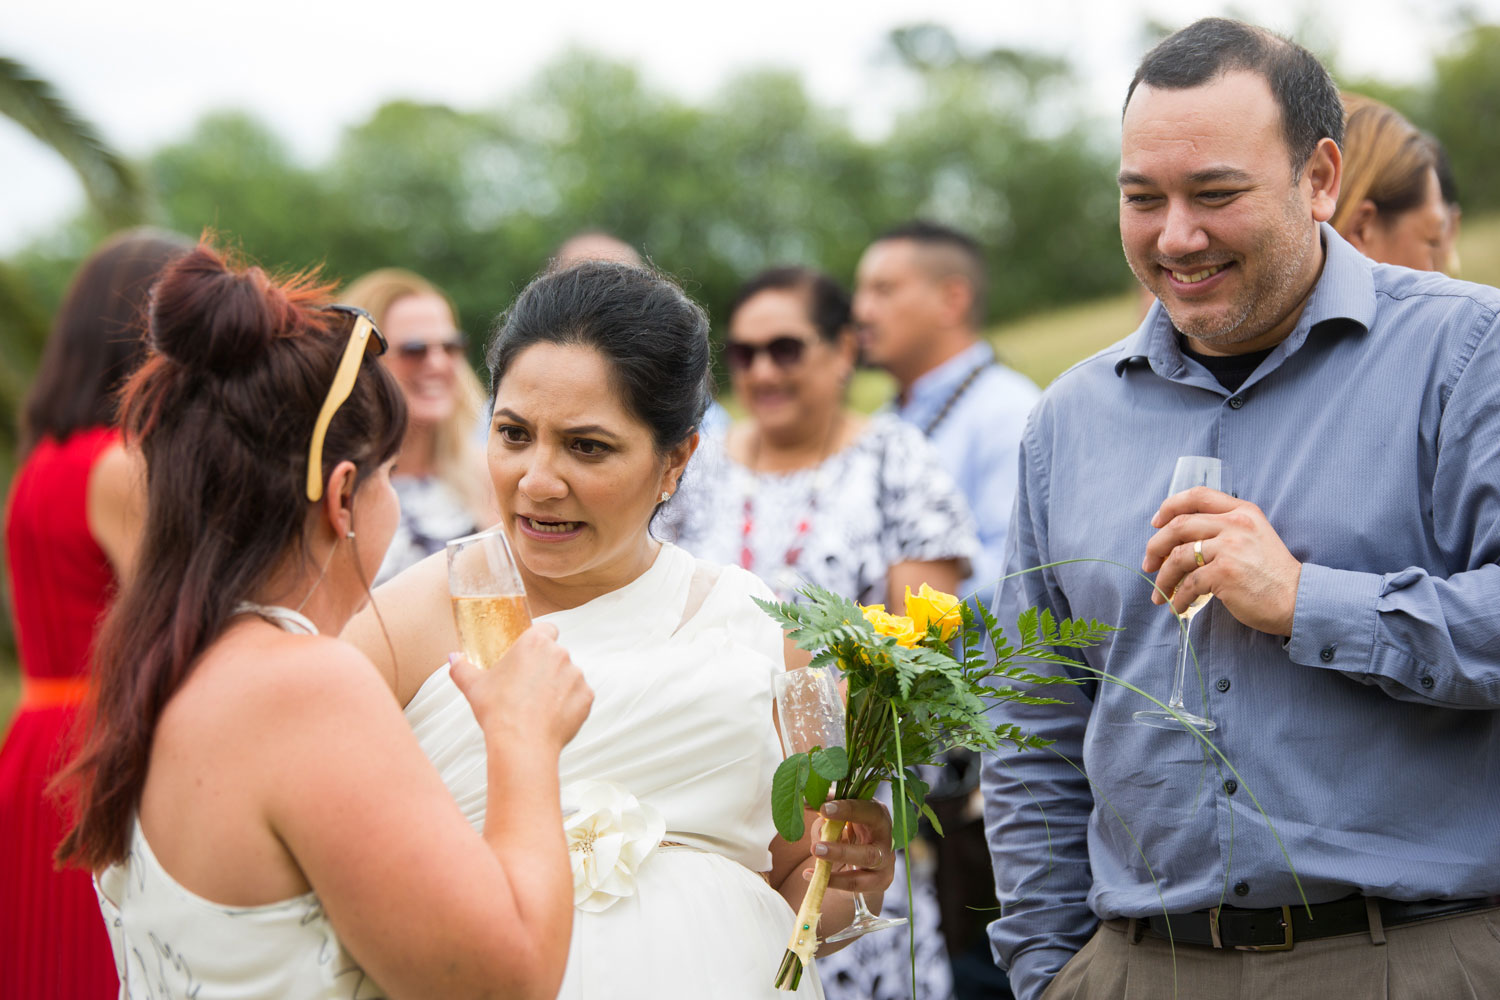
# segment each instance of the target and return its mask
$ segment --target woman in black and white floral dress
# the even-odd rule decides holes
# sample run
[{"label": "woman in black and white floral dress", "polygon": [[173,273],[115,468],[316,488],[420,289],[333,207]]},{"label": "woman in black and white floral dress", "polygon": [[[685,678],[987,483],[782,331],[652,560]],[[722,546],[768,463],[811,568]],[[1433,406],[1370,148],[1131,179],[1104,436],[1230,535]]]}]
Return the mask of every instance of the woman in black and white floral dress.
[{"label": "woman in black and white floral dress", "polygon": [[[739,565],[759,575],[782,599],[793,599],[799,587],[810,582],[865,604],[883,603],[900,612],[906,587],[925,583],[955,593],[979,544],[966,503],[921,432],[888,412],[866,417],[846,408],[845,391],[857,354],[847,294],[827,276],[804,268],[780,268],[762,273],[742,287],[731,308],[726,355],[735,393],[751,416],[724,435],[704,438],[672,503],[664,506],[654,531],[705,560]],[[881,1000],[911,995],[907,933],[896,931],[868,935],[818,962],[828,1000]],[[951,974],[939,929],[937,903],[930,876],[914,879],[918,994],[941,1000],[951,995]],[[886,916],[910,914],[900,869],[883,903]]]}]

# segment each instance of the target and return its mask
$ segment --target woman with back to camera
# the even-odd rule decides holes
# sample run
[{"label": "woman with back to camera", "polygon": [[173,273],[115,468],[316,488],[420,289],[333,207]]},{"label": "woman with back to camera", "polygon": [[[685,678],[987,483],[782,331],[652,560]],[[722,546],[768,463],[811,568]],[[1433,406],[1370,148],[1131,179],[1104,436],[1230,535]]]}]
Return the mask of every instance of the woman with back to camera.
[{"label": "woman with back to camera", "polygon": [[391,346],[381,359],[400,386],[407,405],[408,422],[393,483],[401,504],[401,521],[375,581],[380,582],[444,547],[448,540],[471,533],[495,518],[493,501],[483,466],[483,455],[471,439],[483,408],[483,391],[465,356],[466,341],[458,326],[455,307],[442,291],[415,273],[400,268],[382,268],[360,277],[342,291],[339,300],[368,312]]},{"label": "woman with back to camera", "polygon": [[21,1000],[115,996],[117,979],[95,896],[86,872],[55,870],[51,857],[66,828],[66,819],[44,792],[60,762],[67,737],[87,689],[89,663],[97,624],[132,565],[144,510],[144,480],[138,454],[124,449],[116,424],[114,395],[145,355],[140,326],[151,284],[166,264],[191,248],[188,239],[166,232],[135,230],[111,238],[82,264],[63,299],[21,415],[21,465],[12,483],[6,511],[7,561],[22,673],[22,697],[0,752],[0,946],[0,996]]},{"label": "woman with back to camera", "polygon": [[[749,412],[749,419],[732,427],[727,438],[710,439],[695,458],[695,478],[661,520],[660,533],[701,558],[736,562],[765,579],[782,599],[794,599],[796,589],[808,582],[857,601],[903,608],[905,591],[925,582],[944,592],[956,593],[979,542],[965,501],[920,430],[887,412],[867,418],[848,409],[844,398],[857,356],[848,294],[828,276],[807,267],[780,267],[760,273],[741,286],[730,308],[725,353],[734,392]],[[865,935],[823,964],[823,983],[830,1000],[884,1000],[907,995],[911,990],[908,933],[905,929]],[[916,947],[919,994],[939,1000],[949,995],[952,978],[938,920],[938,903],[930,874],[913,871],[914,908],[907,896],[904,859],[898,859],[892,889],[885,896],[886,915],[911,917]]]},{"label": "woman with back to camera", "polygon": [[137,567],[99,636],[91,734],[71,773],[82,814],[59,851],[60,859],[94,869],[126,997],[551,997],[561,976],[570,924],[566,846],[558,830],[557,754],[588,711],[589,691],[544,626],[525,633],[500,669],[483,675],[459,658],[452,672],[478,718],[496,819],[478,838],[462,819],[368,660],[335,636],[361,604],[399,516],[388,476],[406,421],[400,390],[376,359],[384,339],[363,314],[326,305],[325,291],[304,278],[276,284],[257,268],[239,269],[204,244],[166,270],[153,296],[149,328],[154,355],[126,387],[122,426],[147,459],[148,516]]},{"label": "woman with back to camera", "polygon": [[1440,270],[1448,264],[1450,214],[1442,193],[1437,170],[1437,155],[1431,141],[1395,110],[1382,103],[1358,94],[1344,94],[1346,117],[1342,183],[1331,225],[1362,254],[1376,261],[1430,271]]},{"label": "woman with back to camera", "polygon": [[[781,996],[772,985],[813,860],[810,839],[789,845],[776,836],[771,820],[770,779],[782,756],[773,720],[773,680],[785,667],[781,630],[751,600],[770,593],[742,569],[703,562],[651,536],[648,524],[679,486],[708,396],[708,318],[671,281],[649,270],[608,262],[587,262],[543,275],[526,288],[505,316],[487,351],[494,403],[488,457],[499,505],[536,620],[550,622],[597,694],[592,713],[560,760],[574,873],[574,935],[562,997],[739,998]],[[419,738],[472,823],[485,824],[483,755],[472,720],[454,689],[442,656],[455,641],[443,558],[436,555],[380,587],[373,600],[390,633],[389,651],[370,610],[351,623],[350,636],[387,674]],[[830,806],[851,823],[857,841],[827,845],[832,864],[860,866],[834,875],[834,888],[866,890],[877,900],[891,878],[890,819],[872,802],[840,802]],[[824,930],[847,925],[853,908],[830,894]],[[816,975],[806,975],[800,995],[820,995]]]}]

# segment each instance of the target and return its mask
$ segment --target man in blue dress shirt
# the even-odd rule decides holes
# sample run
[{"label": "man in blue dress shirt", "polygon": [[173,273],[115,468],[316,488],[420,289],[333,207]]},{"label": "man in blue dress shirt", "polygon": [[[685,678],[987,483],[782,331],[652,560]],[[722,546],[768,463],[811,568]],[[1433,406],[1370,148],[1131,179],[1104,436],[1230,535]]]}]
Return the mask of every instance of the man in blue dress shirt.
[{"label": "man in blue dress shirt", "polygon": [[972,238],[946,226],[915,220],[883,234],[867,249],[859,263],[853,309],[866,361],[890,372],[899,386],[895,412],[924,431],[966,497],[979,528],[981,551],[963,588],[991,600],[1004,564],[1005,538],[1016,485],[1017,451],[1027,415],[1040,394],[1031,380],[999,363],[981,333],[986,317],[987,276],[982,250]]},{"label": "man in blue dress shirt", "polygon": [[[1326,225],[1339,194],[1343,116],[1336,85],[1308,52],[1256,27],[1210,18],[1170,36],[1145,57],[1126,98],[1119,179],[1122,241],[1132,270],[1159,300],[1132,336],[1062,374],[1042,397],[1026,428],[1008,566],[1051,566],[1005,584],[1002,620],[1031,605],[1119,624],[1124,630],[1085,654],[1087,687],[1067,690],[1067,705],[1007,708],[1008,716],[1056,743],[1052,752],[999,753],[984,763],[986,821],[1004,915],[990,925],[991,941],[1020,998],[1499,997],[1500,993],[1500,511],[1500,291],[1366,260]],[[1166,700],[1178,632],[1172,613],[1211,593],[1192,630],[1198,670],[1189,670],[1187,709],[1218,724],[1208,736],[1235,769],[1231,772],[1193,733],[1144,727],[1131,714],[1150,705],[1114,679]],[[1163,499],[1177,457],[1218,456],[1233,495],[1200,488]],[[1140,567],[1158,586],[1120,566],[1062,560],[1094,558]]]}]

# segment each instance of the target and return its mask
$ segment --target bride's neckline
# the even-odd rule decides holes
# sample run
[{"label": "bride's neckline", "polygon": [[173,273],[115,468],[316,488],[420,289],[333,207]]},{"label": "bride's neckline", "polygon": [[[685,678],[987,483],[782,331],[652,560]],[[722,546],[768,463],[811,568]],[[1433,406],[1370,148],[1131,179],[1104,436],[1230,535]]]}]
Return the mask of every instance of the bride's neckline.
[{"label": "bride's neckline", "polygon": [[247,601],[239,601],[231,612],[235,615],[244,614],[254,614],[281,628],[286,632],[313,635],[319,635],[317,627],[311,620],[297,610],[277,605],[265,605]]}]

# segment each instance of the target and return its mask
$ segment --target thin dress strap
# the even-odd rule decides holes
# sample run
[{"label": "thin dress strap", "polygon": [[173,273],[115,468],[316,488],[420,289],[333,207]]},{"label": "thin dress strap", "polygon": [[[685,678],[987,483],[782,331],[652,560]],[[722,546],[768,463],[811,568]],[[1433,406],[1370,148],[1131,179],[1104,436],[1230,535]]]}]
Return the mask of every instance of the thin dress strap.
[{"label": "thin dress strap", "polygon": [[288,632],[312,635],[319,635],[318,630],[312,621],[298,611],[282,606],[259,604],[247,601],[239,601],[235,607],[232,614],[254,614],[263,618]]}]

